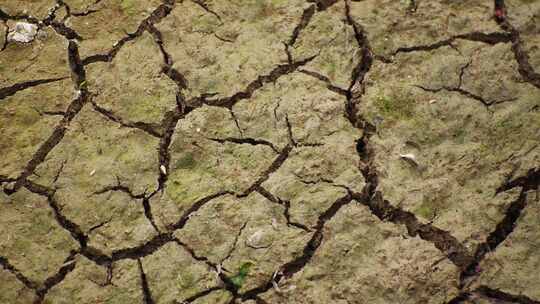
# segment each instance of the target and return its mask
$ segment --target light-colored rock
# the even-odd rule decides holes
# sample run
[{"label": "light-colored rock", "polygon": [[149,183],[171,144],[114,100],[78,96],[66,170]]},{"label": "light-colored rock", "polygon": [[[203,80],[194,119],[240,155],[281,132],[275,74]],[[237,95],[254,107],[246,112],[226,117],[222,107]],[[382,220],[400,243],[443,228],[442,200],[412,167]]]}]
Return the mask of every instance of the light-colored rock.
[{"label": "light-colored rock", "polygon": [[35,24],[23,22],[19,22],[15,24],[14,29],[9,31],[7,38],[8,42],[14,42],[27,43],[32,42],[35,38],[38,32],[38,28]]}]

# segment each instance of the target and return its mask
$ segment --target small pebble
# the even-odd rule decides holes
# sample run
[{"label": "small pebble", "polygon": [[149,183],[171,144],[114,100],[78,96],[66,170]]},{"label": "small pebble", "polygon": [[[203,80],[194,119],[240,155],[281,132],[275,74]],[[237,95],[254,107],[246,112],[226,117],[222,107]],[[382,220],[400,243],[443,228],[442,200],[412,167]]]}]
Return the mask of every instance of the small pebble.
[{"label": "small pebble", "polygon": [[17,22],[14,29],[8,33],[7,40],[10,41],[24,43],[28,43],[34,40],[38,32],[38,28],[35,24],[23,22]]}]

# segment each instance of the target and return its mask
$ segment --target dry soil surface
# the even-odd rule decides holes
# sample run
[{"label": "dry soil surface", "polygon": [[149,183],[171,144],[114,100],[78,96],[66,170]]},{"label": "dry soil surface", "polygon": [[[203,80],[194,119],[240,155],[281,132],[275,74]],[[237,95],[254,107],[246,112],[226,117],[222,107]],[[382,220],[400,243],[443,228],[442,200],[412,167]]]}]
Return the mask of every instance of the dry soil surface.
[{"label": "dry soil surface", "polygon": [[[366,303],[373,304],[540,303],[540,0],[479,1],[429,0],[148,0],[2,0],[0,6],[0,303],[276,303]],[[38,33],[29,44],[7,39],[20,22],[35,24]],[[495,19],[495,5],[503,14]]]}]

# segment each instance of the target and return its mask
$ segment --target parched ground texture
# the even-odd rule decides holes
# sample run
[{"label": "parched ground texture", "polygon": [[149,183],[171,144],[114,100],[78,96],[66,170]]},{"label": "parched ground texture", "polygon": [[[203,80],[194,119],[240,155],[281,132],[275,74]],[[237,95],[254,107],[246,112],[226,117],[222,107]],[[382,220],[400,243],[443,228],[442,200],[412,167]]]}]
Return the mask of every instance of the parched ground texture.
[{"label": "parched ground texture", "polygon": [[[0,5],[0,189],[0,303],[441,303],[540,303],[540,0],[487,1],[307,0],[91,0],[3,0]],[[37,39],[24,45],[6,40],[18,22],[34,23],[38,28]],[[494,5],[507,13],[495,20]]]}]

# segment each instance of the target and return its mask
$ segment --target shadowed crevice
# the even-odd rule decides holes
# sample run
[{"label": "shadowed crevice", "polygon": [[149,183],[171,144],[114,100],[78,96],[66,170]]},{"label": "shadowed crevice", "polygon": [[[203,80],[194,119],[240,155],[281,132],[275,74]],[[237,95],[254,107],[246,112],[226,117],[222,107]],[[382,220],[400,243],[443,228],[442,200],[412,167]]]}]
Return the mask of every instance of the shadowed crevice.
[{"label": "shadowed crevice", "polygon": [[130,259],[135,260],[150,255],[160,249],[164,245],[173,241],[175,241],[171,231],[167,233],[162,233],[155,236],[152,239],[145,243],[137,246],[126,248],[121,249],[113,251],[111,258],[113,262],[119,260]]},{"label": "shadowed crevice", "polygon": [[142,263],[140,259],[137,259],[137,262],[140,275],[141,287],[143,295],[143,303],[146,304],[154,304],[155,302],[153,299],[151,290],[150,289],[145,272],[144,271]]},{"label": "shadowed crevice", "polygon": [[65,79],[68,77],[60,77],[56,78],[53,78],[34,80],[27,81],[19,83],[13,85],[8,87],[0,88],[0,100],[13,95],[20,91],[33,87],[48,83],[60,81]]},{"label": "shadowed crevice", "polygon": [[283,216],[284,216],[286,220],[287,226],[290,226],[298,228],[304,230],[305,232],[309,232],[312,230],[307,227],[307,226],[297,222],[291,221],[290,210],[290,202],[288,201],[283,200],[277,197],[272,194],[262,186],[258,186],[260,187],[257,187],[256,192],[263,196],[268,200],[273,203],[278,204],[284,207]]},{"label": "shadowed crevice", "polygon": [[74,270],[76,266],[76,262],[75,258],[78,253],[76,251],[72,251],[69,256],[65,259],[64,263],[60,268],[57,273],[49,277],[44,281],[43,286],[39,288],[36,292],[38,298],[37,302],[41,302],[45,296],[49,291],[51,289],[63,281],[68,274]]},{"label": "shadowed crevice", "polygon": [[205,263],[209,268],[216,272],[217,275],[223,284],[223,287],[228,291],[235,295],[237,294],[238,288],[228,276],[224,274],[221,270],[221,265],[217,265],[211,262],[208,258],[204,256],[200,256],[196,254],[194,249],[182,242],[178,239],[173,240],[180,246],[186,250],[194,260]]},{"label": "shadowed crevice", "polygon": [[485,297],[496,300],[500,301],[504,301],[513,303],[524,304],[540,304],[540,300],[534,300],[524,295],[515,295],[496,289],[485,286],[480,286],[474,291],[477,293]]},{"label": "shadowed crevice", "polygon": [[266,84],[275,82],[281,77],[295,72],[298,68],[307,64],[313,60],[317,56],[312,56],[305,59],[283,65],[279,65],[267,74],[258,76],[258,77],[247,85],[244,90],[236,93],[229,97],[214,99],[204,99],[203,102],[208,105],[228,108],[232,108],[236,103],[242,100],[251,98],[255,92]]},{"label": "shadowed crevice", "polygon": [[117,123],[123,127],[129,128],[138,129],[154,137],[161,138],[162,134],[161,126],[159,124],[142,122],[140,121],[133,122],[125,120],[116,114],[112,111],[102,107],[95,102],[91,101],[92,106],[95,111],[111,121]]},{"label": "shadowed crevice", "polygon": [[217,138],[206,138],[209,140],[222,144],[226,143],[245,144],[253,145],[254,146],[261,145],[269,147],[276,153],[279,153],[279,151],[275,146],[275,145],[270,142],[263,139],[245,138],[247,137],[240,138],[228,137],[223,139]]},{"label": "shadowed crevice", "polygon": [[529,169],[525,175],[508,181],[502,185],[496,190],[496,194],[507,191],[513,189],[517,187],[522,187],[525,191],[537,189],[540,182],[540,167],[534,168]]},{"label": "shadowed crevice", "polygon": [[413,86],[419,88],[424,91],[433,93],[437,93],[442,91],[446,91],[450,92],[457,93],[465,97],[478,101],[484,105],[488,110],[490,106],[497,104],[510,101],[514,101],[518,98],[512,98],[500,100],[493,101],[487,100],[481,96],[468,91],[460,87],[443,87],[434,89],[418,85]]},{"label": "shadowed crevice", "polygon": [[333,92],[343,96],[348,96],[349,92],[349,91],[333,84],[332,83],[330,79],[326,76],[316,72],[302,69],[299,69],[299,72],[308,75],[321,81],[325,83],[327,87],[327,89]]},{"label": "shadowed crevice", "polygon": [[231,195],[234,193],[226,191],[222,191],[224,192],[219,192],[205,197],[197,201],[191,205],[191,207],[186,210],[178,221],[168,228],[174,230],[182,229],[185,225],[192,215],[205,205],[211,201],[217,198],[227,195]]},{"label": "shadowed crevice", "polygon": [[380,191],[376,191],[372,198],[361,193],[353,193],[353,198],[363,205],[367,206],[374,215],[383,221],[406,226],[409,236],[414,237],[418,236],[422,239],[433,244],[438,249],[446,255],[448,259],[461,268],[466,267],[471,260],[469,253],[465,246],[448,232],[429,224],[424,224],[419,221],[413,213],[401,209],[393,206],[390,202],[384,200]]},{"label": "shadowed crevice", "polygon": [[284,42],[285,47],[285,51],[286,51],[289,64],[293,62],[291,53],[290,52],[290,47],[293,47],[301,32],[301,31],[307,27],[315,13],[315,6],[311,5],[303,11],[302,15],[300,20],[293,30],[293,31],[289,39],[286,43]]},{"label": "shadowed crevice", "polygon": [[420,52],[423,51],[425,52],[435,50],[447,46],[452,47],[453,42],[460,39],[469,41],[487,43],[485,44],[493,45],[501,43],[510,43],[512,39],[511,40],[511,35],[505,32],[494,32],[490,33],[476,32],[467,33],[453,36],[452,37],[429,44],[423,45],[418,45],[407,47],[402,47],[398,48],[394,51],[392,55],[394,56],[400,53]]},{"label": "shadowed crevice", "polygon": [[513,232],[521,215],[527,204],[527,192],[531,190],[537,190],[540,186],[540,170],[536,169],[531,169],[524,175],[508,182],[497,189],[496,193],[509,190],[518,187],[522,188],[519,195],[515,200],[511,202],[505,212],[504,218],[497,224],[495,228],[488,236],[485,242],[481,243],[477,248],[474,254],[474,258],[464,269],[460,275],[460,285],[463,287],[473,278],[478,276],[481,271],[478,267],[488,253],[495,251],[500,244],[507,239],[509,235]]},{"label": "shadowed crevice", "polygon": [[338,0],[308,0],[308,2],[315,3],[317,6],[317,10],[319,11],[323,11],[329,8],[338,2]]},{"label": "shadowed crevice", "polygon": [[[347,100],[346,102],[344,115],[353,127],[360,128],[364,127],[362,119],[359,120],[358,115],[357,103],[359,103],[361,98],[365,91],[364,79],[371,68],[374,60],[372,51],[366,34],[364,28],[353,19],[350,13],[350,6],[349,1],[345,0],[345,22],[353,28],[355,39],[358,45],[360,52],[360,62],[353,68],[350,79],[350,83],[346,93]],[[357,85],[359,86],[357,90],[354,90]]]},{"label": "shadowed crevice", "polygon": [[9,262],[9,261],[6,257],[0,256],[0,266],[7,271],[13,274],[17,279],[19,281],[28,288],[36,291],[39,285],[35,282],[26,277],[24,274]]},{"label": "shadowed crevice", "polygon": [[311,238],[305,246],[300,256],[282,265],[279,270],[272,279],[261,285],[236,296],[234,298],[239,298],[243,301],[251,300],[255,300],[259,295],[264,293],[273,288],[274,284],[278,284],[283,278],[289,278],[304,268],[311,260],[322,243],[324,236],[324,229],[327,222],[333,218],[342,207],[348,204],[352,201],[352,197],[350,193],[338,199],[327,209],[320,215],[314,228],[315,232],[313,233]]},{"label": "shadowed crevice", "polygon": [[173,68],[173,63],[172,56],[166,51],[163,40],[163,35],[153,24],[149,23],[147,26],[147,30],[152,36],[155,42],[158,46],[163,58],[163,65],[161,71],[164,74],[175,83],[179,91],[188,88],[188,82],[184,75],[177,70]]},{"label": "shadowed crevice", "polygon": [[164,189],[166,181],[167,181],[169,172],[170,156],[169,146],[170,146],[174,132],[179,120],[185,116],[185,115],[176,109],[166,113],[162,121],[161,128],[165,131],[160,139],[158,150],[158,170],[159,174],[158,181],[158,187],[157,191]]},{"label": "shadowed crevice", "polygon": [[269,179],[270,175],[278,170],[283,164],[287,159],[289,155],[293,148],[291,144],[286,145],[280,152],[278,156],[276,157],[272,163],[265,171],[261,173],[260,177],[246,190],[243,193],[236,195],[241,198],[246,197],[251,193],[257,190],[260,185]]},{"label": "shadowed crevice", "polygon": [[494,0],[495,18],[501,29],[509,33],[512,46],[512,51],[518,64],[518,73],[522,76],[523,80],[540,89],[540,73],[536,72],[529,61],[529,56],[525,49],[523,40],[522,40],[520,32],[510,23],[507,17],[507,7],[504,0]]},{"label": "shadowed crevice", "polygon": [[175,299],[174,304],[177,304],[192,303],[195,301],[206,296],[207,296],[216,291],[222,290],[224,290],[220,287],[215,286],[199,292],[181,301],[176,300]]},{"label": "shadowed crevice", "polygon": [[82,64],[86,65],[98,62],[111,62],[115,57],[123,46],[127,43],[139,37],[146,31],[147,31],[150,25],[154,25],[160,22],[167,16],[169,15],[173,8],[173,4],[164,1],[168,3],[163,3],[156,8],[150,15],[140,23],[136,31],[132,33],[129,33],[114,44],[112,48],[108,52],[104,54],[98,54],[92,55],[83,59]]},{"label": "shadowed crevice", "polygon": [[220,23],[221,24],[223,24],[223,22],[220,15],[218,14],[207,5],[204,0],[192,0],[190,1],[196,4],[208,13],[216,17]]},{"label": "shadowed crevice", "polygon": [[78,46],[76,42],[70,40],[68,46],[68,60],[71,71],[73,84],[78,93],[76,97],[67,108],[62,119],[57,125],[47,140],[41,144],[25,167],[15,183],[12,189],[5,188],[4,191],[7,194],[12,194],[25,185],[27,178],[34,173],[34,170],[42,163],[53,148],[57,146],[64,137],[70,123],[77,115],[81,110],[88,100],[88,92],[85,85],[86,81],[86,74],[80,60]]},{"label": "shadowed crevice", "polygon": [[363,135],[357,142],[357,150],[360,161],[359,169],[363,176],[366,184],[360,193],[353,193],[353,198],[369,208],[371,212],[381,220],[391,222],[395,224],[405,225],[410,236],[417,236],[433,244],[449,258],[457,267],[464,267],[470,262],[471,258],[465,246],[448,232],[428,224],[421,224],[414,214],[395,207],[383,197],[383,193],[377,190],[379,183],[379,176],[374,163],[375,159],[375,152],[371,144],[371,137],[376,134],[376,127],[367,121],[358,111],[357,106],[360,102],[365,91],[365,85],[364,81],[373,64],[373,57],[369,42],[363,27],[354,21],[350,14],[349,1],[346,1],[345,12],[346,22],[353,27],[356,39],[362,55],[361,61],[353,70],[345,114],[351,124],[355,127],[362,130]]}]

